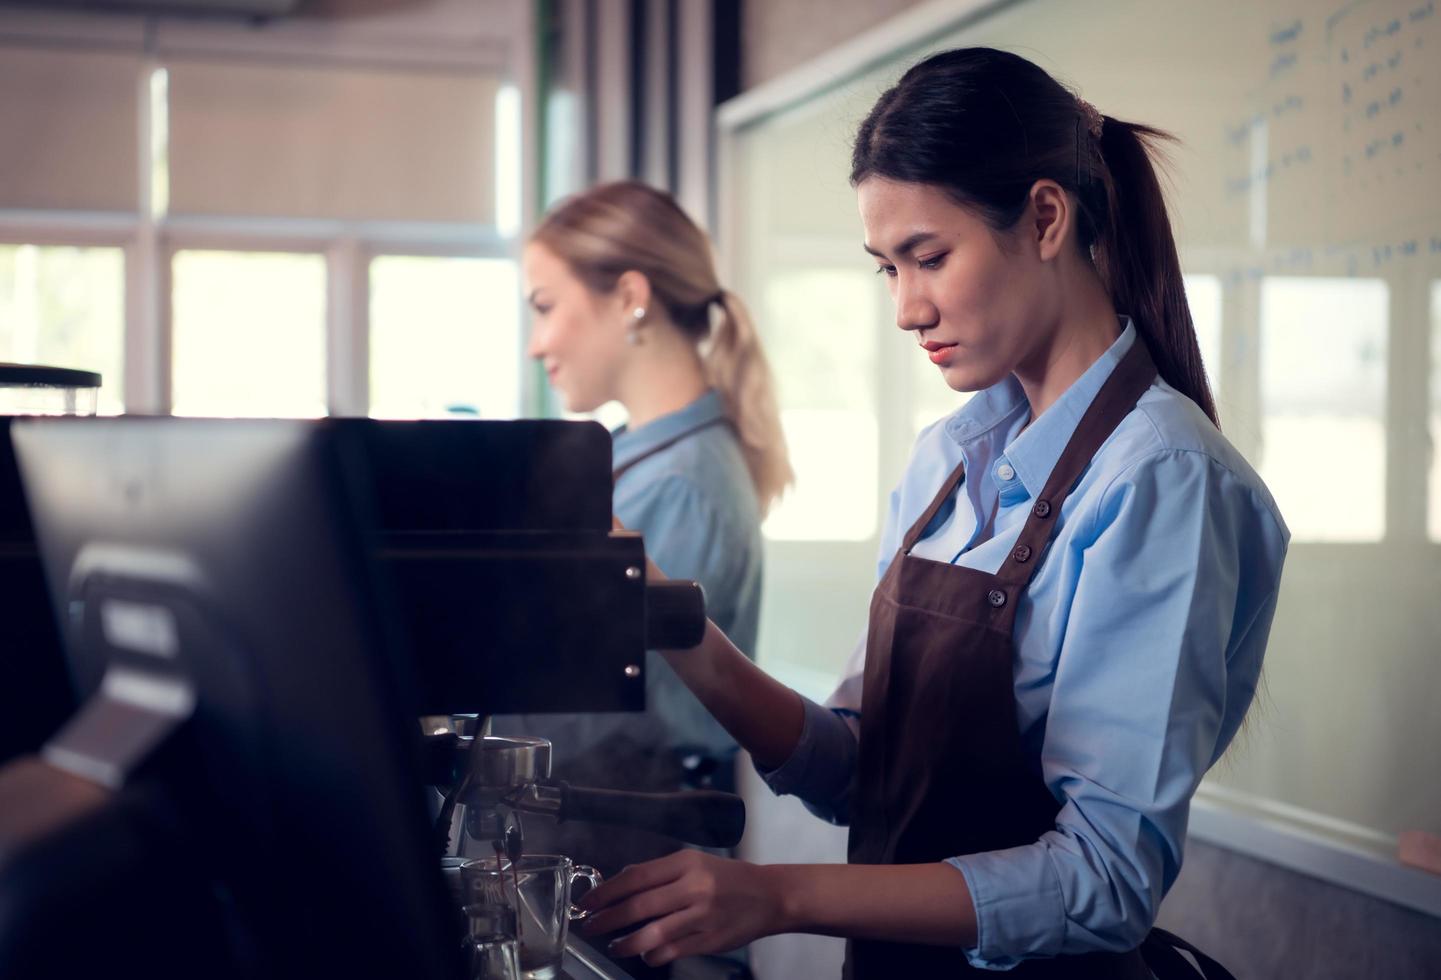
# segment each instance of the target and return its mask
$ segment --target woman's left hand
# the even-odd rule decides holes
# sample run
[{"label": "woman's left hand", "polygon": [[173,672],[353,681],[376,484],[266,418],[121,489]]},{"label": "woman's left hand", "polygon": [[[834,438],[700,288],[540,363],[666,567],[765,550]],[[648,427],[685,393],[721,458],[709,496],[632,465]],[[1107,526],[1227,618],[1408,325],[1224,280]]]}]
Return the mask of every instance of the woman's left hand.
[{"label": "woman's left hand", "polygon": [[635,931],[610,943],[609,951],[616,956],[641,955],[648,965],[661,966],[679,957],[731,950],[763,936],[785,931],[783,904],[777,879],[767,867],[687,850],[628,868],[582,898],[578,905],[592,913],[582,927],[586,935],[613,933],[640,925]]}]

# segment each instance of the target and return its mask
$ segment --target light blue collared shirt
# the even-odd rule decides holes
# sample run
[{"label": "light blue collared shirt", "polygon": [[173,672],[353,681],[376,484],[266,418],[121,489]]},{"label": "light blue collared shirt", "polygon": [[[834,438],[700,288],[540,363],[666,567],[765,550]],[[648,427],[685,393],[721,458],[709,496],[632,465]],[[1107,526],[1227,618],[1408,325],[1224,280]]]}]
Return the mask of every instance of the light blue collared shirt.
[{"label": "light blue collared shirt", "polygon": [[[1026,958],[1134,948],[1143,939],[1180,868],[1190,800],[1199,782],[1232,740],[1255,694],[1290,533],[1262,481],[1194,403],[1158,378],[1100,449],[1061,509],[1052,541],[1016,612],[1014,688],[1022,744],[1061,807],[1054,828],[1032,844],[949,859],[966,877],[979,920],[978,944],[966,953],[974,966],[1005,970]],[[967,478],[932,521],[913,554],[996,573],[1084,412],[1134,342],[1136,331],[1128,320],[1118,340],[1058,400],[1027,427],[1030,406],[1014,377],[979,393],[960,410],[923,431],[889,504],[878,568],[883,576],[902,539],[958,462],[965,461]],[[797,794],[820,815],[844,824],[853,788],[865,647],[864,636],[826,708],[807,702],[803,734],[790,760],[765,777],[775,792]],[[982,537],[993,511],[993,532]]]},{"label": "light blue collared shirt", "polygon": [[[735,432],[727,421],[720,393],[712,390],[688,406],[633,430],[624,425],[614,432],[613,467],[624,471],[615,484],[613,507],[624,526],[641,532],[648,557],[669,577],[698,581],[705,591],[708,617],[747,655],[754,657],[762,587],[762,542],[758,499]],[[659,655],[648,655],[647,709],[664,723],[674,744],[699,747],[718,753],[734,750],[734,743]]]},{"label": "light blue collared shirt", "polygon": [[[622,471],[613,491],[613,510],[627,528],[642,533],[646,553],[669,577],[698,581],[705,592],[708,616],[748,655],[754,655],[762,587],[762,546],[758,500],[735,432],[727,421],[721,396],[712,389],[688,406],[632,430],[623,425],[613,433],[613,469]],[[731,757],[737,746],[658,653],[650,651],[646,659],[646,711],[633,714],[570,714],[503,716],[494,721],[497,734],[531,734],[551,739],[557,765],[601,747],[623,743],[633,748],[695,750],[717,758]],[[605,771],[584,775],[595,780],[616,779],[620,774]]]}]

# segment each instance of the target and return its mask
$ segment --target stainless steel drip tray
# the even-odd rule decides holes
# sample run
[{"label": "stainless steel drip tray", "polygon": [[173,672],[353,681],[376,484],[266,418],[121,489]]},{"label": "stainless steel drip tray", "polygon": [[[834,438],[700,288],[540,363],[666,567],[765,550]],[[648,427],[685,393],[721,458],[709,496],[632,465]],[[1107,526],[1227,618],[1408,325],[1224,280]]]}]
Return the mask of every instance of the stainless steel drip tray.
[{"label": "stainless steel drip tray", "polygon": [[563,965],[562,980],[634,980],[631,976],[601,956],[582,940],[572,936],[568,938],[566,951]]}]

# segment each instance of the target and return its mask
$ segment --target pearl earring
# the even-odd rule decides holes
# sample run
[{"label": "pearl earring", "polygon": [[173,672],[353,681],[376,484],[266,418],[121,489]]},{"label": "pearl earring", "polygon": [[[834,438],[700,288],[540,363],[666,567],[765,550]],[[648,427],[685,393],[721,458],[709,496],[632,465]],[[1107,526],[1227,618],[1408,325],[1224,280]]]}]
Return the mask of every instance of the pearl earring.
[{"label": "pearl earring", "polygon": [[642,342],[642,338],[639,329],[640,324],[646,315],[646,311],[644,307],[636,306],[632,312],[634,321],[627,333],[626,337],[627,343],[633,346],[638,345]]}]

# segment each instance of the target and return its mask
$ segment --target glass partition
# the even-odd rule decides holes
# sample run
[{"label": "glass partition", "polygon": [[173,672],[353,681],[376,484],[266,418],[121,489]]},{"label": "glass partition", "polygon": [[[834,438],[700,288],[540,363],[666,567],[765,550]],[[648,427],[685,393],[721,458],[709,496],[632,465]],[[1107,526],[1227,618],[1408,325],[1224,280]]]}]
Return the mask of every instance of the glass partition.
[{"label": "glass partition", "polygon": [[[1415,776],[1434,770],[1441,720],[1433,702],[1441,683],[1441,308],[1441,208],[1431,186],[1441,145],[1441,63],[1420,54],[1441,45],[1441,21],[1427,5],[1385,0],[1361,6],[1298,2],[1287,15],[1236,0],[1216,4],[1028,1],[1000,6],[801,97],[726,116],[723,233],[739,293],[765,305],[760,327],[772,350],[785,406],[834,413],[834,423],[793,429],[799,468],[795,502],[823,499],[833,508],[873,507],[875,530],[919,428],[962,403],[900,337],[882,287],[861,284],[869,268],[847,173],[850,137],[865,110],[902,70],[930,51],[977,44],[1016,50],[1076,87],[1108,116],[1155,124],[1177,135],[1166,183],[1194,319],[1227,434],[1266,479],[1294,533],[1260,697],[1244,735],[1207,781],[1214,798],[1246,799],[1321,838],[1344,838],[1387,857],[1399,831],[1441,832],[1441,785]],[[759,658],[782,676],[805,676],[820,695],[834,681],[864,619],[874,576],[876,533],[856,540],[865,523],[848,519],[813,522],[832,539],[771,540]]]}]

